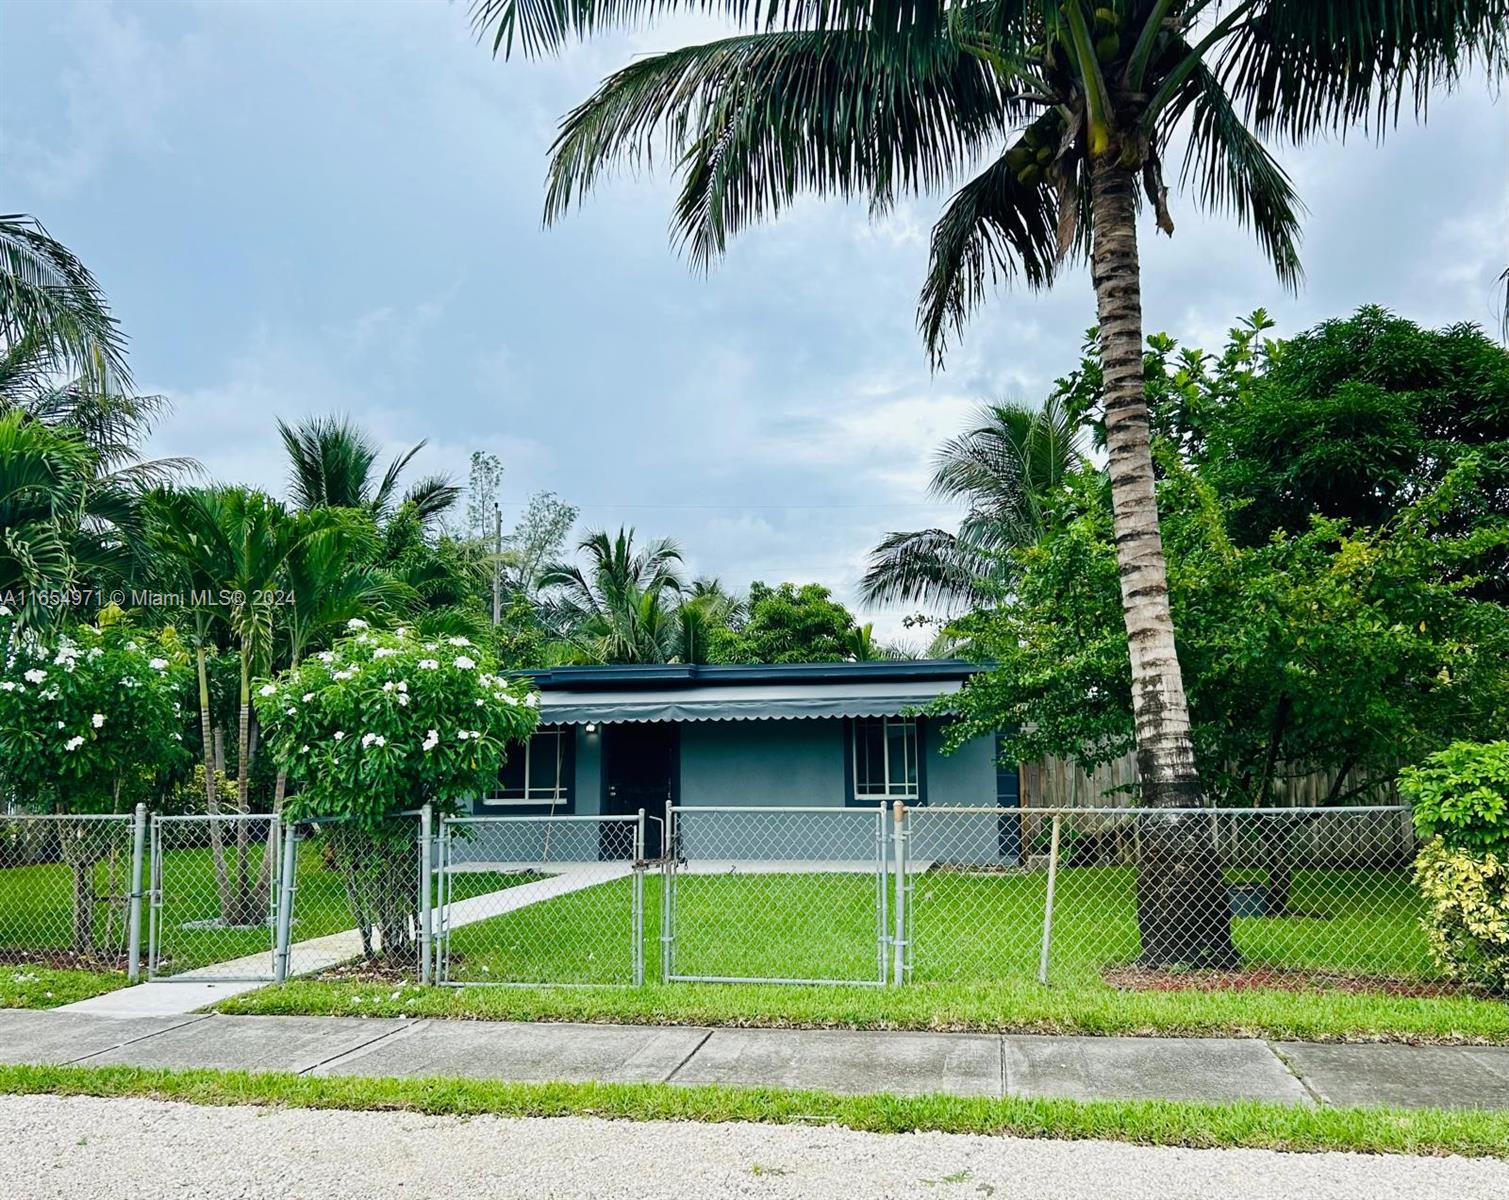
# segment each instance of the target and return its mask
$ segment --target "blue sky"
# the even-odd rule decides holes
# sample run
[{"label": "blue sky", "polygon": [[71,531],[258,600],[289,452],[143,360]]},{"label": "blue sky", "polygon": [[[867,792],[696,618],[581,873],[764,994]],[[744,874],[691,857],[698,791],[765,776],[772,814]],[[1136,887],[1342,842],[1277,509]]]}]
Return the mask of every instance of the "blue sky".
[{"label": "blue sky", "polygon": [[[471,38],[462,3],[44,3],[10,0],[0,6],[0,209],[34,213],[96,271],[130,337],[137,383],[176,402],[152,449],[197,457],[216,475],[283,490],[284,474],[273,418],[339,410],[352,413],[395,449],[428,437],[422,467],[462,475],[471,449],[491,449],[505,460],[506,521],[533,490],[549,488],[582,507],[582,525],[628,525],[682,542],[691,568],[742,588],[753,578],[822,581],[850,602],[869,547],[887,530],[948,522],[952,510],[927,502],[930,452],[986,397],[1034,399],[1073,362],[1094,307],[1086,275],[1069,276],[1047,297],[1008,292],[991,300],[941,374],[932,374],[911,323],[929,226],[942,198],[926,196],[873,224],[861,207],[804,200],[781,220],[744,235],[708,277],[693,274],[666,238],[672,182],[665,175],[613,182],[552,230],[539,225],[547,149],[558,117],[630,56],[718,36],[716,24],[686,20],[578,47],[547,62],[496,61]],[[1144,230],[1147,326],[1211,347],[1238,315],[1266,305],[1286,332],[1375,301],[1428,324],[1496,320],[1494,277],[1509,261],[1509,120],[1504,103],[1478,85],[1433,103],[1429,129],[1405,126],[1380,149],[1366,138],[1280,151],[1307,205],[1304,291],[1287,297],[1241,229],[1175,200],[1172,241]],[[889,633],[899,614],[869,613]]]}]

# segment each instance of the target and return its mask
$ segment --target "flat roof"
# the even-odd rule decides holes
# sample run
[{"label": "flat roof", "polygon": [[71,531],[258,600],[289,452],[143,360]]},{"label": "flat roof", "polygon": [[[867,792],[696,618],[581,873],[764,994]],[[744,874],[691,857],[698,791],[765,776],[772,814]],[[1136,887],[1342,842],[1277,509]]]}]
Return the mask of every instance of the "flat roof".
[{"label": "flat roof", "polygon": [[777,664],[613,664],[557,667],[523,673],[543,692],[697,688],[768,684],[784,686],[889,682],[962,681],[986,669],[986,665],[962,659],[923,659]]}]

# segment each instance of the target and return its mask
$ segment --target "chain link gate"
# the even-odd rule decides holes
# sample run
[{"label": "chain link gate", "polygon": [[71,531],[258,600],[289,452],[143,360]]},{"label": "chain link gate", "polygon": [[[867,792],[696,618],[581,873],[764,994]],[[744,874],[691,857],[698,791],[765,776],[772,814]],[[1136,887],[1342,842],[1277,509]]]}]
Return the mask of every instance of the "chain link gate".
[{"label": "chain link gate", "polygon": [[889,840],[885,808],[715,807],[671,806],[668,810],[671,844],[665,864],[662,907],[662,970],[665,980],[698,982],[885,985],[891,941],[889,926]]},{"label": "chain link gate", "polygon": [[644,813],[633,816],[470,816],[442,818],[438,830],[432,917],[436,940],[436,982],[445,986],[636,986],[644,982]]},{"label": "chain link gate", "polygon": [[281,823],[272,816],[231,813],[214,815],[152,816],[150,838],[148,978],[263,982],[275,979],[276,910],[280,891]]}]

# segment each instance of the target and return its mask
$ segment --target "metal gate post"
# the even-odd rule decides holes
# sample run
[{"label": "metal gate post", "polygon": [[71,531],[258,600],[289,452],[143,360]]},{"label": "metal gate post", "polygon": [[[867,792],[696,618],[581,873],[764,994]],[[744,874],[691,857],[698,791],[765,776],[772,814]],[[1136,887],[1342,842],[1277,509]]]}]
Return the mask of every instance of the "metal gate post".
[{"label": "metal gate post", "polygon": [[1060,848],[1061,814],[1055,814],[1052,821],[1049,859],[1045,903],[1043,932],[1038,977],[1041,984],[1048,983],[1048,971],[1054,907],[1057,868]]},{"label": "metal gate post", "polygon": [[907,951],[906,878],[906,857],[907,847],[906,826],[907,810],[904,801],[895,801],[893,816],[894,860],[894,892],[895,922],[893,942],[892,984],[899,985],[906,982]]},{"label": "metal gate post", "polygon": [[149,904],[148,927],[148,979],[155,978],[160,961],[162,878],[161,822],[158,816],[154,815],[151,821],[148,896]]},{"label": "metal gate post", "polygon": [[663,832],[661,904],[661,982],[668,982],[672,973],[673,945],[674,932],[673,927],[675,871],[675,864],[677,849],[676,832],[673,825],[674,813],[672,802],[666,804],[666,818]]},{"label": "metal gate post", "polygon": [[422,808],[420,814],[419,848],[420,926],[421,939],[420,952],[420,983],[426,985],[432,982],[432,962],[433,940],[432,916],[433,896],[433,807],[427,802]]},{"label": "metal gate post", "polygon": [[280,984],[286,981],[289,965],[292,915],[296,886],[298,830],[296,824],[286,823],[283,830],[282,861],[279,876],[274,972],[275,982]]},{"label": "metal gate post", "polygon": [[645,969],[643,937],[644,929],[645,826],[646,820],[645,810],[641,808],[638,812],[635,837],[633,876],[632,955],[634,986],[643,986]]},{"label": "metal gate post", "polygon": [[129,879],[128,928],[128,982],[135,983],[140,979],[141,967],[141,928],[143,885],[143,864],[146,829],[146,805],[138,802],[134,811],[132,854]]}]

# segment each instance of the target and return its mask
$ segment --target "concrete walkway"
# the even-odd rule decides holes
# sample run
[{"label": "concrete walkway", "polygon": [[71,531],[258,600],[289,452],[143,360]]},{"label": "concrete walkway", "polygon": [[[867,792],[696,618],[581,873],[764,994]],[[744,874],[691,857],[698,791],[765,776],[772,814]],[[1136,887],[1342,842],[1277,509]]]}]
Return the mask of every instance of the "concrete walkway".
[{"label": "concrete walkway", "polygon": [[706,1083],[868,1093],[1171,1100],[1509,1109],[1509,1047],[1272,1043],[1251,1039],[1101,1038],[890,1032],[587,1025],[315,1017],[183,1016],[116,1018],[81,1012],[0,1010],[0,1062],[218,1069],[380,1077],[442,1076],[508,1080]]},{"label": "concrete walkway", "polygon": [[[271,977],[271,951],[191,969],[168,979],[153,980],[66,1005],[57,1011],[121,1018],[177,1016],[192,1013],[230,998],[266,986]],[[456,929],[626,876],[633,870],[628,864],[602,863],[579,867],[568,865],[542,879],[450,903],[448,925]],[[359,931],[351,929],[294,943],[290,948],[289,976],[310,975],[361,957],[363,951]],[[442,910],[437,906],[432,912],[433,927],[438,929]],[[500,868],[492,864],[480,864],[467,869],[492,871]]]}]

